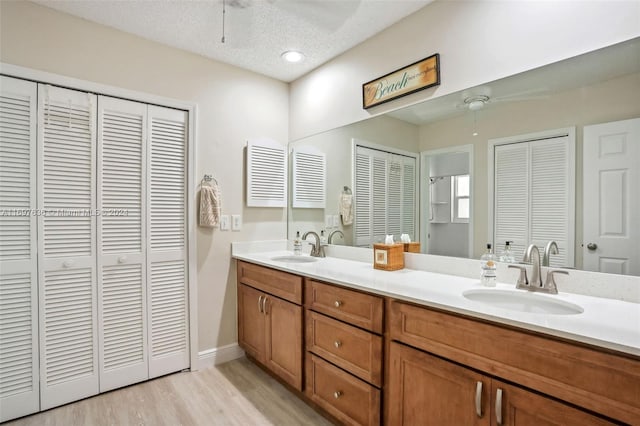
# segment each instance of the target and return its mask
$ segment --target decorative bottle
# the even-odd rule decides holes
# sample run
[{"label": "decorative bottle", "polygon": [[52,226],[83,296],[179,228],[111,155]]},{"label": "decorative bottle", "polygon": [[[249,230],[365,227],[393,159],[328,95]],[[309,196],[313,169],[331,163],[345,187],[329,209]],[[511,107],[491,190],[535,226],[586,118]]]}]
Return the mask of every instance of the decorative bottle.
[{"label": "decorative bottle", "polygon": [[496,284],[496,257],[493,253],[491,244],[487,242],[487,251],[480,257],[481,263],[481,284],[488,287],[494,287]]},{"label": "decorative bottle", "polygon": [[296,236],[293,243],[293,249],[294,255],[301,255],[302,253],[302,243],[300,237],[300,233],[301,232],[297,231]]},{"label": "decorative bottle", "polygon": [[500,262],[509,263],[514,263],[515,259],[511,250],[511,241],[507,241],[506,240],[504,249],[501,253],[499,259]]}]

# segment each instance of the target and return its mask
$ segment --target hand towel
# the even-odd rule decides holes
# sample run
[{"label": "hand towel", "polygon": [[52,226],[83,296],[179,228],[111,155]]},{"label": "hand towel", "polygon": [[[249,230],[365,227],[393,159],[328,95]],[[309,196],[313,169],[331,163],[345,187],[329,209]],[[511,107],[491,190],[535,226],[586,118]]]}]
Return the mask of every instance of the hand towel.
[{"label": "hand towel", "polygon": [[343,226],[344,225],[351,225],[353,222],[353,212],[352,208],[353,196],[354,195],[346,193],[342,193],[340,199],[339,206],[339,210]]},{"label": "hand towel", "polygon": [[213,227],[218,226],[220,214],[220,196],[218,187],[215,182],[209,182],[211,183],[201,185],[200,198],[199,225],[202,227]]}]

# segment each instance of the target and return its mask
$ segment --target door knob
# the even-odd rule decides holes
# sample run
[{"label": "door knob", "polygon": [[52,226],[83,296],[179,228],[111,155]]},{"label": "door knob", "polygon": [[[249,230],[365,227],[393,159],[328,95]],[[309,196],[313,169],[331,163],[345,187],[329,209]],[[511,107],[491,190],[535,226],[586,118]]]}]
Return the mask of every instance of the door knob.
[{"label": "door knob", "polygon": [[587,245],[587,249],[591,251],[596,250],[597,248],[597,244],[595,243],[588,243]]}]

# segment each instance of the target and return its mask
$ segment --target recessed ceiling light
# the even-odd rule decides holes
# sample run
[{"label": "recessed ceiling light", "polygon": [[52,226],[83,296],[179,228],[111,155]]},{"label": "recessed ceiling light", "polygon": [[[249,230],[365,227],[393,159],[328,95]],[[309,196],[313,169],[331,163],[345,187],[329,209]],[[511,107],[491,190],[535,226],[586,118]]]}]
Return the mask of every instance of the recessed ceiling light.
[{"label": "recessed ceiling light", "polygon": [[291,50],[293,51],[287,51],[282,53],[281,56],[286,61],[294,63],[302,61],[304,59],[304,55],[300,52]]}]

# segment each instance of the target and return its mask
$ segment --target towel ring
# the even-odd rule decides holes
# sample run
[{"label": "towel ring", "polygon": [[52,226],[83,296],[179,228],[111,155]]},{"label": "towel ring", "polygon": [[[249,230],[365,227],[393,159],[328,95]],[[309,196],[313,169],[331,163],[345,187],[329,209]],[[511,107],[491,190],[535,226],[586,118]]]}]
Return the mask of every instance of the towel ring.
[{"label": "towel ring", "polygon": [[213,181],[217,184],[218,184],[217,180],[211,175],[205,174],[202,180],[201,181],[201,185],[204,184],[208,184],[212,181]]}]

